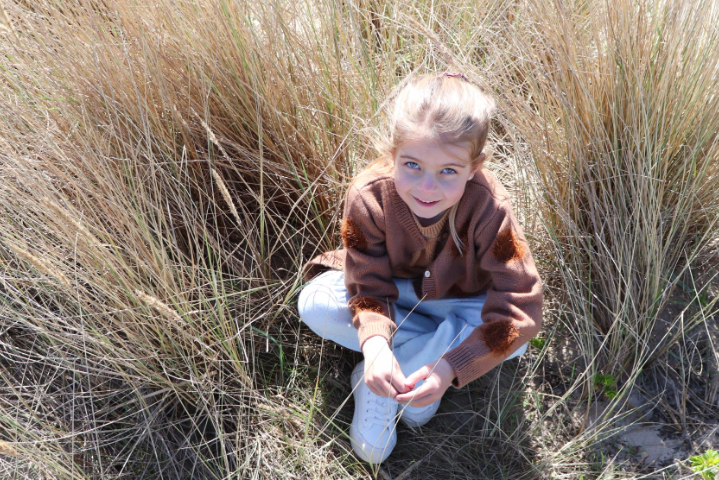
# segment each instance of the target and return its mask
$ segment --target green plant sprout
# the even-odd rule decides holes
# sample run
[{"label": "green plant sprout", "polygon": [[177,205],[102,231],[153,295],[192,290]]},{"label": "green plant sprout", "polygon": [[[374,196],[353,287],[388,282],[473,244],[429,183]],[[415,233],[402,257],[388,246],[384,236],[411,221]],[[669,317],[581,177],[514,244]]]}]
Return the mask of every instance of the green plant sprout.
[{"label": "green plant sprout", "polygon": [[691,462],[693,470],[697,473],[700,473],[703,479],[708,480],[714,480],[717,473],[719,473],[719,453],[713,449],[709,449],[703,454],[699,456],[693,456],[689,458]]},{"label": "green plant sprout", "polygon": [[546,339],[537,337],[530,339],[530,341],[529,341],[531,345],[539,350],[542,350],[546,342]]},{"label": "green plant sprout", "polygon": [[610,374],[595,374],[594,379],[594,383],[596,388],[602,388],[604,393],[608,399],[613,399],[617,395],[616,386],[616,382],[614,376]]}]

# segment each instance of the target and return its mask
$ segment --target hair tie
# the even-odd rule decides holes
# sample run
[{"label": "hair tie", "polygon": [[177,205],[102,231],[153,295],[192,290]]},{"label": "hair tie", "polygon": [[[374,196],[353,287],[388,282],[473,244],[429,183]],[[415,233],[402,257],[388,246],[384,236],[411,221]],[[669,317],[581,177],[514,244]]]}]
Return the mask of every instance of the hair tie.
[{"label": "hair tie", "polygon": [[441,75],[441,76],[452,77],[458,77],[468,82],[469,81],[467,77],[464,74],[460,73],[454,73],[446,72]]}]

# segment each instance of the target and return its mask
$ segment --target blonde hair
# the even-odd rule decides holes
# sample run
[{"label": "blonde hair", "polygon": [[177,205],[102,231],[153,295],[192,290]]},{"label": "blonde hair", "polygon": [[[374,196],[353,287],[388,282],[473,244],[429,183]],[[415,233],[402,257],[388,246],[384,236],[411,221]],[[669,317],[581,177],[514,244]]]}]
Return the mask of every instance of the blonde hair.
[{"label": "blonde hair", "polygon": [[[399,147],[405,142],[423,138],[453,145],[469,144],[470,169],[484,164],[490,156],[487,152],[481,157],[488,135],[490,119],[496,108],[495,100],[463,76],[441,74],[439,75],[427,75],[409,79],[400,89],[390,106],[389,120],[383,130],[378,131],[374,144],[378,157],[350,180],[350,186],[368,175],[377,176],[394,174],[394,155]],[[464,246],[456,231],[455,220],[459,201],[450,208],[449,223],[452,239],[462,255]]]}]

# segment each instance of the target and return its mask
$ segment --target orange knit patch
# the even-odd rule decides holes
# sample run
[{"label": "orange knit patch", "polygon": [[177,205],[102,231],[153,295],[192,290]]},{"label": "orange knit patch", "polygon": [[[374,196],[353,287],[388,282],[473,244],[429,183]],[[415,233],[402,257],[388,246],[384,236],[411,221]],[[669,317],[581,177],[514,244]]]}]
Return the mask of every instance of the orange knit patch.
[{"label": "orange knit patch", "polygon": [[380,302],[373,298],[369,297],[357,297],[349,306],[351,312],[354,317],[358,312],[363,311],[370,311],[381,314],[384,314],[384,310]]},{"label": "orange knit patch", "polygon": [[503,355],[508,351],[514,341],[519,335],[518,329],[511,320],[499,320],[484,324],[479,327],[481,336],[485,343],[494,354]]},{"label": "orange knit patch", "polygon": [[341,234],[345,248],[353,248],[364,253],[367,247],[367,240],[364,234],[357,225],[351,218],[346,218],[342,220],[341,230]]},{"label": "orange knit patch", "polygon": [[493,250],[493,254],[500,262],[505,263],[515,259],[520,259],[525,255],[525,250],[514,231],[510,228],[508,228],[497,235],[496,241]]}]

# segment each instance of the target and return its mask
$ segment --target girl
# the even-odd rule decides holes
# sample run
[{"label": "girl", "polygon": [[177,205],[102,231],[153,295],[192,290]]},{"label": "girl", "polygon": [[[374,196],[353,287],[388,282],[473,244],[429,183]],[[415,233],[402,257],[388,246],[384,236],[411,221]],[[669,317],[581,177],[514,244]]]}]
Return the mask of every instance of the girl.
[{"label": "girl", "polygon": [[424,425],[435,413],[448,386],[460,388],[483,375],[503,361],[525,353],[528,341],[541,330],[542,284],[522,230],[511,209],[508,193],[492,174],[483,167],[490,118],[496,107],[494,100],[460,74],[444,73],[409,80],[394,100],[387,139],[378,142],[379,157],[349,183],[341,228],[343,248],[319,255],[303,268],[305,281],[326,269],[301,290],[297,304],[301,320],[320,336],[363,354],[364,360],[355,367],[351,379],[356,401],[350,435],[354,450],[361,459],[375,465],[385,460],[396,444],[396,419],[412,427]]}]

